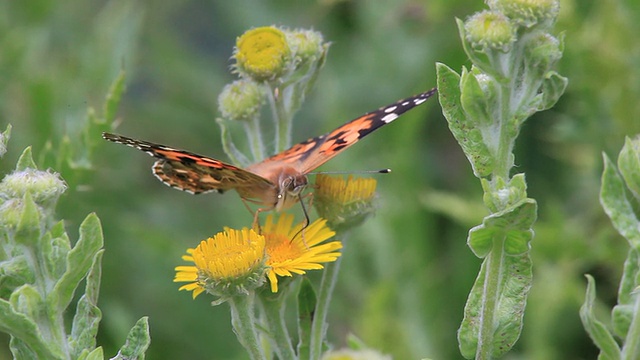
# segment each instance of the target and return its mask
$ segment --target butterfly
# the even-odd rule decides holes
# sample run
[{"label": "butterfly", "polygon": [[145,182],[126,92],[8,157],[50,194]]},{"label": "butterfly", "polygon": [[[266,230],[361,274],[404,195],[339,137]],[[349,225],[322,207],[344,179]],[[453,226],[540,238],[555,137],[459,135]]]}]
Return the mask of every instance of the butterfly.
[{"label": "butterfly", "polygon": [[395,120],[403,113],[423,103],[437,92],[435,88],[428,91],[381,108],[358,117],[351,121],[326,134],[303,141],[282,152],[250,166],[245,169],[211,158],[183,150],[106,132],[101,134],[104,139],[129,146],[145,152],[158,159],[153,165],[152,171],[159,180],[172,187],[194,194],[216,191],[220,193],[232,189],[236,190],[244,201],[257,204],[261,207],[256,214],[261,211],[274,210],[279,211],[287,209],[300,200],[302,191],[309,183],[306,175],[375,130]]}]

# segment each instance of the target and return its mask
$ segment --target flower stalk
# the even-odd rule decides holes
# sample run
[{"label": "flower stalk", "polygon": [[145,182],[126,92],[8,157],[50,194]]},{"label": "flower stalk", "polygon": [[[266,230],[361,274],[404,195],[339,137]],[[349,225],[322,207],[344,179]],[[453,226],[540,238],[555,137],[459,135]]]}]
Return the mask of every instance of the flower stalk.
[{"label": "flower stalk", "polygon": [[231,320],[234,331],[239,341],[247,351],[251,360],[263,360],[267,359],[259,339],[255,325],[256,321],[254,314],[254,294],[252,291],[249,295],[243,296],[236,296],[228,298],[227,302],[229,303],[231,311]]},{"label": "flower stalk", "polygon": [[485,259],[465,306],[465,316],[458,333],[460,351],[465,358],[490,359],[501,357],[510,349],[520,336],[528,291],[532,283],[529,249],[533,234],[532,226],[537,216],[536,201],[527,197],[524,174],[510,175],[514,162],[513,147],[523,122],[534,113],[552,107],[566,87],[568,81],[552,70],[562,54],[562,41],[549,34],[558,12],[557,0],[528,1],[512,0],[488,1],[490,9],[473,15],[464,22],[458,19],[458,27],[465,51],[473,64],[470,70],[463,68],[459,75],[441,63],[437,65],[440,101],[451,130],[471,164],[475,175],[481,180],[485,204],[491,213],[477,226],[470,230],[467,243],[476,256]]}]

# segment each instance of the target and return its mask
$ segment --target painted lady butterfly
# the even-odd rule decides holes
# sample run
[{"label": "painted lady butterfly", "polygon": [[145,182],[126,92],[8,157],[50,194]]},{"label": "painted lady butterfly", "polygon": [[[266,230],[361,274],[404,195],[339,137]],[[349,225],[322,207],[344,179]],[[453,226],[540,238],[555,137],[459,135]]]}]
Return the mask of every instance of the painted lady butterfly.
[{"label": "painted lady butterfly", "polygon": [[373,131],[393,121],[405,112],[423,103],[437,92],[435,88],[423,93],[397,102],[361,116],[324,135],[309,139],[291,147],[291,148],[244,169],[210,158],[186,151],[105,132],[101,136],[107,140],[136,148],[158,159],[152,167],[153,172],[159,180],[172,187],[195,194],[217,191],[221,193],[230,189],[235,189],[243,200],[258,204],[263,207],[257,212],[275,209],[279,211],[289,208],[300,199],[300,193],[308,183],[307,174],[326,162]]}]

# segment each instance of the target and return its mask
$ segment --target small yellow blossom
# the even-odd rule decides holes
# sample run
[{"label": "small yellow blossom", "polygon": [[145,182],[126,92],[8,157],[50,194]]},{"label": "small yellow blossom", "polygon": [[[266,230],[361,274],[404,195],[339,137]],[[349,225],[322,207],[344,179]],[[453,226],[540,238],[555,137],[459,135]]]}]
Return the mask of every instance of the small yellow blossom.
[{"label": "small yellow blossom", "polygon": [[269,268],[267,276],[271,284],[272,292],[278,292],[278,276],[293,276],[293,274],[305,274],[306,270],[315,270],[324,268],[320,263],[333,262],[341,255],[338,250],[342,248],[341,241],[324,242],[334,236],[335,232],[328,228],[324,219],[318,219],[305,228],[302,223],[293,226],[294,216],[282,212],[276,222],[273,215],[269,214],[266,219],[266,223],[262,230],[266,240],[266,247],[267,259],[266,264]]},{"label": "small yellow blossom", "polygon": [[273,80],[283,74],[288,68],[288,62],[291,56],[285,33],[277,28],[272,26],[255,28],[247,31],[237,39],[235,54],[234,56],[237,62],[237,68],[240,73],[252,78],[257,81]]},{"label": "small yellow blossom", "polygon": [[249,229],[235,230],[227,228],[213,237],[201,242],[195,249],[189,249],[182,259],[189,262],[193,262],[195,266],[179,266],[175,268],[176,274],[173,282],[190,282],[182,286],[178,290],[193,291],[193,298],[206,291],[223,299],[230,296],[243,295],[260,286],[264,283],[265,237]]}]

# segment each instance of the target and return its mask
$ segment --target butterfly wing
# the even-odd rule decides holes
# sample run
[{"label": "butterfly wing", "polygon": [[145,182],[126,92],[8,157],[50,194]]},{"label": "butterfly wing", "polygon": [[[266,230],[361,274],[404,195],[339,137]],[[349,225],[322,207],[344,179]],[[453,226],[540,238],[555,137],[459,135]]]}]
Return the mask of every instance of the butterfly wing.
[{"label": "butterfly wing", "polygon": [[402,114],[423,103],[438,91],[434,88],[428,91],[409,98],[404,99],[397,102],[361,116],[326,134],[302,142],[253,166],[259,174],[261,168],[267,168],[274,162],[286,163],[294,165],[300,173],[305,174],[314,170],[370,133],[396,119]]},{"label": "butterfly wing", "polygon": [[220,161],[193,153],[149,142],[142,141],[106,132],[102,134],[104,139],[129,146],[145,152],[158,159],[153,166],[153,171],[156,177],[164,183],[172,187],[195,194],[204,193],[214,191],[222,192],[231,189],[253,188],[258,193],[260,188],[269,189],[275,187],[270,181],[254,173]]}]

